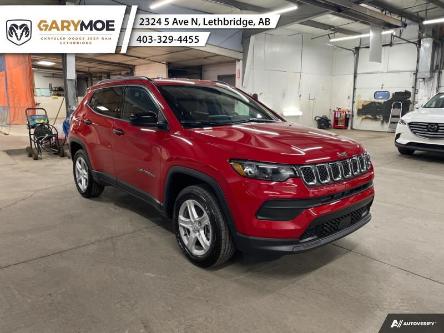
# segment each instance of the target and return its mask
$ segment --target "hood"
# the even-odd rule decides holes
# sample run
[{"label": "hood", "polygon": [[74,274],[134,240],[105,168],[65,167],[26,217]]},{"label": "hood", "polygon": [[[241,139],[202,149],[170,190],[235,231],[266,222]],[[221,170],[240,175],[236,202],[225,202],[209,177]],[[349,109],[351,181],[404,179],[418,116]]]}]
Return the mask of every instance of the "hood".
[{"label": "hood", "polygon": [[285,122],[275,123],[248,123],[244,124],[192,129],[193,135],[204,143],[223,150],[229,152],[231,158],[258,160],[265,162],[286,163],[321,163],[343,159],[363,152],[363,148],[357,142],[330,132],[301,126],[293,123]]},{"label": "hood", "polygon": [[444,123],[444,108],[421,108],[416,111],[410,112],[403,116],[402,119],[408,122],[413,122],[411,121],[420,122],[431,122]]}]

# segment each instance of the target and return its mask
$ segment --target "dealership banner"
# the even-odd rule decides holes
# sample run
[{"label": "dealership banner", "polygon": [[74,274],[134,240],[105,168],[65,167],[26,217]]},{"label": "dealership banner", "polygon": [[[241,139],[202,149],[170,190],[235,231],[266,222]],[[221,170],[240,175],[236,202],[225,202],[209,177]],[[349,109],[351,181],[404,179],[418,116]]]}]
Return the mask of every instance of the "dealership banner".
[{"label": "dealership banner", "polygon": [[[112,5],[92,5],[42,6],[2,6],[0,13],[0,53],[115,53],[118,46],[121,53],[126,53],[128,46],[135,47],[166,46],[186,46],[201,47],[206,45],[212,29],[272,29],[276,27],[281,15],[273,14],[222,14],[218,15],[194,14],[176,14],[172,15],[152,14],[137,14],[138,6]],[[129,14],[126,13],[129,8]]]},{"label": "dealership banner", "polygon": [[115,53],[116,48],[125,12],[127,6],[2,6],[0,13],[0,53]]}]

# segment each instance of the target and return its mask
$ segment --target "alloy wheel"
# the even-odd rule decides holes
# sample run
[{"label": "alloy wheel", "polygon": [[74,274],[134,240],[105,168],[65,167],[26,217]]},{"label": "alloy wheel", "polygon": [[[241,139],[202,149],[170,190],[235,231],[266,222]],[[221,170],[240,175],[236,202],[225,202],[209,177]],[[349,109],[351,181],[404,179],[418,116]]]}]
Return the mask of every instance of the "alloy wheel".
[{"label": "alloy wheel", "polygon": [[178,216],[178,220],[180,236],[184,244],[191,254],[198,256],[204,256],[209,250],[213,239],[212,228],[209,217],[205,210],[200,203],[192,199],[187,199],[180,205]]},{"label": "alloy wheel", "polygon": [[79,188],[82,192],[86,192],[88,185],[88,167],[86,162],[84,158],[82,157],[78,157],[76,161],[75,170],[76,181]]}]

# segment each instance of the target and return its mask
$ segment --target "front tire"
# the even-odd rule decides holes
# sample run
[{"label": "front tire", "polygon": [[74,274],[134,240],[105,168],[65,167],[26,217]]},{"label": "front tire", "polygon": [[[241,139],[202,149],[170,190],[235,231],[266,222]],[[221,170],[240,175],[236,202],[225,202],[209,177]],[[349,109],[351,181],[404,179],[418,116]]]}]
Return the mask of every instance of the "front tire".
[{"label": "front tire", "polygon": [[93,179],[89,160],[86,154],[83,150],[79,150],[74,154],[73,165],[73,172],[75,184],[78,191],[83,197],[88,198],[92,198],[100,196],[104,189],[104,186],[98,183]]},{"label": "front tire", "polygon": [[405,155],[413,155],[415,151],[415,150],[410,149],[406,148],[398,147],[398,150],[400,154]]},{"label": "front tire", "polygon": [[217,201],[210,189],[206,186],[202,185],[194,185],[186,188],[181,191],[178,196],[175,203],[173,220],[176,237],[179,246],[187,258],[194,264],[201,267],[220,266],[231,258],[235,252],[235,248],[226,221]]}]

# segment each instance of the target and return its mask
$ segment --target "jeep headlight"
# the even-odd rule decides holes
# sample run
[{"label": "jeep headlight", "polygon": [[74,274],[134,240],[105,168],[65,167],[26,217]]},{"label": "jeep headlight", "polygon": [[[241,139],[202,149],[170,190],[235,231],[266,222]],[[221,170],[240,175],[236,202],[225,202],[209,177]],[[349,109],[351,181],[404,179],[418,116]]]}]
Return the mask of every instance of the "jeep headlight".
[{"label": "jeep headlight", "polygon": [[281,182],[285,181],[290,178],[298,176],[298,172],[296,168],[292,166],[288,165],[283,165],[277,164],[249,161],[231,160],[230,163],[235,171],[240,175],[247,178]]},{"label": "jeep headlight", "polygon": [[401,118],[398,122],[399,125],[407,125],[407,123],[402,119]]}]

